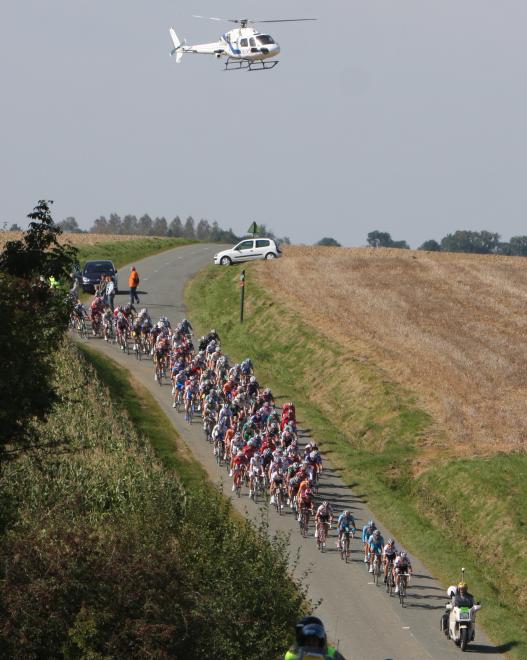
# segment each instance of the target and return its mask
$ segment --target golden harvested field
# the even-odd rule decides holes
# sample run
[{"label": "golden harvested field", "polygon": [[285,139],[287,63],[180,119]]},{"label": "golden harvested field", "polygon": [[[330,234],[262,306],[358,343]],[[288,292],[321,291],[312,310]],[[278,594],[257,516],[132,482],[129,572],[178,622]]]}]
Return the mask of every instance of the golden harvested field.
[{"label": "golden harvested field", "polygon": [[458,455],[490,454],[499,451],[526,451],[527,444],[527,259],[488,255],[447,254],[391,249],[304,247],[285,247],[285,257],[270,264],[260,263],[256,266],[257,279],[331,339],[347,347],[349,351],[381,367],[389,378],[414,391],[421,405],[431,413],[441,433],[434,435],[444,448],[445,438],[450,453]]},{"label": "golden harvested field", "polygon": [[[60,238],[61,242],[67,242],[76,245],[91,245],[102,242],[138,240],[146,238],[144,236],[134,235],[118,235],[87,233],[63,233]],[[19,239],[23,236],[23,232],[7,232],[0,232],[0,250],[2,249],[6,242]]]}]

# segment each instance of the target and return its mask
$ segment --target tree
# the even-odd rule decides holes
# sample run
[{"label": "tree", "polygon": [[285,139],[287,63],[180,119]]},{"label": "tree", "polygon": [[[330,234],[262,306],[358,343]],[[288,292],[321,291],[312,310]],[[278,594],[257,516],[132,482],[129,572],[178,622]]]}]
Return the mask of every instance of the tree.
[{"label": "tree", "polygon": [[111,234],[116,235],[121,233],[121,219],[118,214],[112,213],[108,220],[108,233]]},{"label": "tree", "polygon": [[209,240],[213,242],[217,242],[221,241],[222,231],[217,221],[214,221],[211,228]]},{"label": "tree", "polygon": [[164,217],[156,217],[153,223],[152,231],[151,233],[155,236],[166,236],[168,231],[167,222]]},{"label": "tree", "polygon": [[106,234],[108,233],[108,224],[107,220],[105,216],[101,216],[95,220],[93,225],[90,230],[91,233]]},{"label": "tree", "polygon": [[433,239],[431,239],[426,241],[417,249],[424,251],[429,251],[434,252],[441,251],[441,246],[438,242]]},{"label": "tree", "polygon": [[324,237],[315,244],[315,245],[320,246],[328,246],[341,247],[341,244],[333,238],[329,237]]},{"label": "tree", "polygon": [[81,233],[82,231],[77,222],[75,218],[70,216],[61,221],[57,226],[65,233]]},{"label": "tree", "polygon": [[179,216],[176,216],[171,222],[168,229],[168,235],[175,237],[181,237],[183,234],[183,227]]},{"label": "tree", "polygon": [[510,254],[517,256],[527,256],[527,236],[513,236],[510,240]]},{"label": "tree", "polygon": [[393,241],[390,234],[386,232],[381,232],[376,230],[371,232],[367,236],[367,241],[370,246],[375,247],[383,247],[405,249],[409,249],[409,245],[404,240],[400,241]]},{"label": "tree", "polygon": [[188,239],[194,239],[196,238],[193,217],[189,216],[186,221],[183,230],[183,236]]},{"label": "tree", "polygon": [[198,224],[196,230],[196,236],[198,240],[208,240],[211,232],[211,228],[207,220],[201,219]]},{"label": "tree", "polygon": [[52,377],[54,369],[53,355],[68,328],[71,306],[63,289],[50,286],[50,278],[66,283],[77,259],[77,250],[69,245],[59,243],[58,238],[63,231],[53,222],[50,211],[50,203],[40,200],[32,213],[28,215],[31,222],[22,239],[8,242],[0,256],[0,319],[0,361],[4,374],[10,374],[0,380],[0,458],[5,457],[7,449],[22,445],[31,439],[30,420],[44,418],[52,408],[56,398]]},{"label": "tree", "polygon": [[14,223],[10,226],[9,231],[12,232],[18,232],[22,231],[22,228],[16,223]]},{"label": "tree", "polygon": [[486,254],[496,252],[500,241],[499,234],[486,231],[479,232],[466,230],[459,230],[451,234],[449,234],[441,240],[441,250],[448,252],[460,252]]},{"label": "tree", "polygon": [[137,233],[140,235],[150,235],[152,230],[152,218],[147,214],[145,214],[139,218],[137,229]]},{"label": "tree", "polygon": [[367,236],[367,242],[370,246],[375,247],[391,247],[392,241],[390,234],[386,232],[382,232],[375,230],[376,231],[369,232]]},{"label": "tree", "polygon": [[125,235],[133,235],[137,233],[137,227],[138,223],[136,215],[125,215],[122,220],[121,229],[121,233]]}]

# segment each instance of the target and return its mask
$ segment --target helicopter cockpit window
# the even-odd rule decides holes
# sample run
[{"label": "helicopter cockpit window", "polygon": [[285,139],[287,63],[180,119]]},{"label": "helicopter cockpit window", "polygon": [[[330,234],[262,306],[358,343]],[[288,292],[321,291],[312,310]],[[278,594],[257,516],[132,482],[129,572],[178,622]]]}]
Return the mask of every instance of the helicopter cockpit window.
[{"label": "helicopter cockpit window", "polygon": [[242,47],[246,47],[248,46],[248,42],[247,38],[243,38],[242,40],[241,38],[240,45]]},{"label": "helicopter cockpit window", "polygon": [[269,45],[275,43],[270,35],[261,35],[257,37],[259,44],[264,45]]},{"label": "helicopter cockpit window", "polygon": [[251,47],[255,47],[256,45],[255,39],[251,37],[249,42]]}]

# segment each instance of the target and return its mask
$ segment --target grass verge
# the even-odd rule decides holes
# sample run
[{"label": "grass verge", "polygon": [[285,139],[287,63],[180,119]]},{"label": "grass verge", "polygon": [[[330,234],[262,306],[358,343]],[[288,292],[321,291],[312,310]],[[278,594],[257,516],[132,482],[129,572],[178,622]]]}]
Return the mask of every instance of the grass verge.
[{"label": "grass verge", "polygon": [[440,455],[433,466],[420,474],[415,470],[420,454],[437,432],[429,415],[418,407],[412,393],[388,379],[380,369],[330,342],[309,325],[309,320],[281,305],[252,280],[250,266],[247,270],[245,323],[239,324],[238,267],[223,269],[208,267],[187,286],[186,300],[194,326],[199,333],[215,327],[220,334],[224,348],[235,360],[251,356],[257,368],[260,379],[271,386],[275,395],[294,399],[303,425],[309,428],[345,481],[364,497],[405,546],[424,561],[445,585],[457,579],[461,565],[466,568],[472,592],[484,603],[480,620],[503,652],[510,651],[511,657],[527,658],[527,624],[524,616],[526,600],[525,583],[527,564],[524,542],[527,525],[527,489],[523,475],[527,474],[527,458],[524,454],[500,455],[487,459],[441,460]]},{"label": "grass verge", "polygon": [[134,261],[171,249],[194,243],[198,241],[181,238],[146,237],[141,239],[113,241],[102,241],[98,243],[87,245],[77,245],[78,253],[78,258],[82,268],[84,261],[95,259],[111,259],[116,267],[119,268]]},{"label": "grass verge", "polygon": [[95,369],[100,379],[109,389],[112,399],[125,409],[137,430],[149,439],[157,456],[164,466],[175,469],[184,486],[191,489],[206,482],[208,478],[200,463],[194,459],[170,421],[150,393],[129,372],[111,359],[78,342],[77,346]]}]

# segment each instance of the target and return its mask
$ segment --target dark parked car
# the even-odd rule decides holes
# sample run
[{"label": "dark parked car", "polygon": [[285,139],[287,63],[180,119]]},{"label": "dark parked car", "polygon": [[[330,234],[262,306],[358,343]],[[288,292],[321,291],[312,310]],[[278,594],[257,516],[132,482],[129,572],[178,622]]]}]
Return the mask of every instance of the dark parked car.
[{"label": "dark parked car", "polygon": [[85,292],[94,292],[96,286],[100,283],[102,276],[108,275],[111,276],[115,284],[115,292],[118,293],[118,277],[117,270],[111,260],[86,261],[82,274],[82,287]]}]

